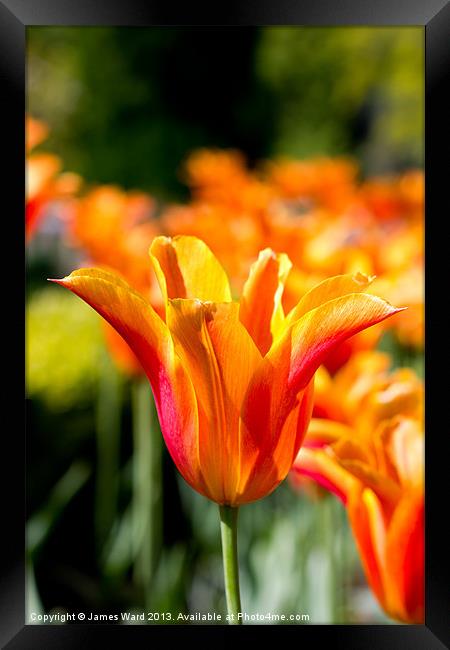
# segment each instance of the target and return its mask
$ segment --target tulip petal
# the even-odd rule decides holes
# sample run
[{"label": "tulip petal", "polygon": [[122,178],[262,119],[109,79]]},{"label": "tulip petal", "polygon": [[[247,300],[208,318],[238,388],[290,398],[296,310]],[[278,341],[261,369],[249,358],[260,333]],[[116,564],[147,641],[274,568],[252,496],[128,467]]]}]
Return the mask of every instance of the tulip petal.
[{"label": "tulip petal", "polygon": [[395,481],[371,468],[369,464],[352,458],[340,458],[339,461],[344,469],[351,473],[374,492],[380,500],[382,500],[387,509],[397,502],[401,494],[401,489]]},{"label": "tulip petal", "polygon": [[[383,300],[367,294],[351,294],[328,302],[308,312],[278,339],[264,358],[251,381],[242,409],[242,418],[246,433],[247,447],[266,450],[265,456],[273,453],[279,442],[283,427],[293,411],[298,408],[299,400],[312,379],[314,373],[330,351],[344,340],[359,331],[384,319],[398,311]],[[278,468],[279,481],[285,477],[291,467],[284,464]],[[298,452],[298,447],[291,460],[292,464]]]},{"label": "tulip petal", "polygon": [[385,583],[386,579],[385,561],[386,551],[386,525],[381,504],[373,491],[367,488],[363,488],[350,491],[347,507],[348,514],[358,550],[369,585],[383,608],[387,610],[387,603]]},{"label": "tulip petal", "polygon": [[335,276],[327,279],[320,283],[305,294],[296,306],[290,311],[285,320],[285,326],[289,326],[309,311],[331,300],[350,294],[363,292],[370,284],[374,278],[358,272],[354,274],[347,274]]},{"label": "tulip petal", "polygon": [[[266,363],[261,372],[263,378],[267,378],[267,374],[276,376],[277,387],[283,391],[296,393],[307,385],[315,371],[333,348],[351,336],[401,311],[379,298],[366,294],[350,294],[330,301],[308,312],[288,329],[280,340],[274,344],[265,359]],[[287,399],[292,399],[292,393]]]},{"label": "tulip petal", "polygon": [[242,464],[246,460],[245,452],[242,448],[239,430],[240,408],[251,377],[262,358],[250,335],[239,320],[239,305],[235,303],[206,303],[196,300],[178,300],[169,300],[167,308],[167,323],[175,342],[175,348],[191,378],[197,395],[199,418],[199,452],[200,462],[211,499],[219,503],[234,504]]},{"label": "tulip petal", "polygon": [[95,309],[104,319],[110,323],[125,340],[140,361],[151,383],[163,435],[170,453],[178,468],[184,477],[194,488],[203,493],[203,482],[198,463],[198,421],[196,399],[191,381],[175,353],[172,339],[166,325],[140,294],[135,291],[119,276],[100,269],[79,269],[64,279],[55,281],[72,291]]},{"label": "tulip petal", "polygon": [[224,270],[212,252],[202,240],[192,236],[178,236],[173,238],[160,236],[154,239],[150,248],[150,256],[165,302],[171,299],[179,298],[218,302],[231,302],[231,294],[228,279]]},{"label": "tulip petal", "polygon": [[341,462],[347,462],[347,461],[360,463],[364,466],[370,463],[370,458],[364,446],[359,440],[355,439],[355,435],[351,436],[346,435],[339,438],[339,440],[332,444],[332,449],[334,453]]},{"label": "tulip petal", "polygon": [[326,449],[312,449],[304,445],[298,454],[291,471],[295,473],[307,476],[314,480],[327,490],[329,490],[341,499],[346,505],[349,493],[358,483],[357,479],[344,469]]},{"label": "tulip petal", "polygon": [[[248,427],[245,419],[241,418],[241,434],[242,446],[245,451],[246,462],[242,469],[239,486],[240,503],[248,503],[267,495],[277,487],[281,481],[285,479],[294,462],[305,436],[310,418],[312,413],[314,384],[313,378],[305,389],[299,392],[292,407],[283,420],[279,420],[271,425],[266,425],[268,431],[276,431],[276,434],[257,438]],[[268,396],[261,394],[263,401]]]},{"label": "tulip petal", "polygon": [[128,375],[136,377],[142,375],[143,369],[138,359],[126,342],[116,330],[105,321],[103,321],[102,324],[106,344],[116,364]]},{"label": "tulip petal", "polygon": [[263,355],[270,349],[274,335],[278,332],[284,320],[284,315],[281,300],[284,287],[287,277],[292,265],[287,255],[283,254],[276,254],[268,248],[260,252],[258,259],[252,266],[247,280],[244,286],[240,303],[240,319],[252,337],[255,343]]},{"label": "tulip petal", "polygon": [[388,531],[386,552],[387,564],[388,588],[390,596],[390,609],[394,611],[396,616],[405,622],[414,623],[423,623],[424,615],[424,501],[421,489],[407,492],[398,505],[392,517]]},{"label": "tulip petal", "polygon": [[309,425],[307,434],[305,438],[304,445],[313,448],[321,447],[325,445],[329,445],[337,441],[344,436],[352,436],[352,429],[347,425],[343,423],[329,419],[317,418],[313,417]]},{"label": "tulip petal", "polygon": [[39,193],[46,191],[54,178],[61,168],[61,162],[55,155],[44,153],[46,154],[36,154],[27,160],[27,167],[26,171],[27,179],[26,187],[27,201],[35,199]]},{"label": "tulip petal", "polygon": [[424,436],[419,423],[415,420],[404,417],[398,417],[389,422],[385,426],[386,432],[389,436],[388,454],[391,461],[395,467],[402,486],[418,486],[423,485],[424,451]]}]

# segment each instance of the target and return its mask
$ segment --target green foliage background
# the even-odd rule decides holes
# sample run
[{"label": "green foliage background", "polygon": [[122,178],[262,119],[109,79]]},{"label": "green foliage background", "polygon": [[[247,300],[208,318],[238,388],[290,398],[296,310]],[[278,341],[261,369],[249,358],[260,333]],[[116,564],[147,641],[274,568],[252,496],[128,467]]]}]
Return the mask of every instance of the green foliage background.
[{"label": "green foliage background", "polygon": [[347,154],[358,155],[366,172],[377,173],[423,163],[423,28],[283,28],[54,28],[36,27],[28,29],[28,111],[50,122],[53,131],[47,146],[63,156],[67,168],[96,183],[117,183],[127,188],[140,187],[162,198],[180,198],[187,193],[177,173],[184,158],[194,148],[206,146],[239,148],[253,161],[279,155],[301,156]]}]

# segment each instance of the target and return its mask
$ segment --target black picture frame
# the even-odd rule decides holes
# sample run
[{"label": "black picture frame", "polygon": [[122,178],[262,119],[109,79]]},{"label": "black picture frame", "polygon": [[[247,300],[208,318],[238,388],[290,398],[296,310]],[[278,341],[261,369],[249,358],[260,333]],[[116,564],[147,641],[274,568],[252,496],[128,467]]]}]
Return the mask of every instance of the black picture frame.
[{"label": "black picture frame", "polygon": [[[309,25],[322,26],[345,25],[415,25],[424,27],[426,60],[425,129],[426,201],[426,245],[428,250],[445,212],[448,179],[448,139],[443,137],[448,109],[445,94],[450,66],[450,7],[446,0],[315,0],[311,2],[288,0],[230,1],[221,7],[193,3],[159,2],[139,0],[0,0],[0,105],[3,109],[2,152],[6,177],[2,205],[6,248],[11,252],[15,247],[14,273],[4,275],[2,303],[12,310],[6,342],[13,333],[19,336],[14,360],[7,369],[8,390],[22,396],[24,357],[22,318],[23,308],[18,282],[21,271],[17,268],[24,259],[24,234],[22,229],[24,197],[25,30],[29,25],[140,25],[144,26],[175,25]],[[446,420],[439,421],[442,405],[435,391],[427,390],[426,495],[426,625],[343,625],[285,626],[282,632],[291,635],[291,641],[305,647],[311,641],[321,644],[332,643],[335,648],[427,649],[450,647],[448,549],[450,545],[448,527],[439,522],[448,517],[446,461],[442,438],[448,437]],[[25,506],[25,440],[23,424],[9,400],[3,414],[12,413],[11,421],[3,426],[3,459],[11,470],[3,497],[3,551],[0,590],[0,643],[8,649],[92,647],[110,641],[112,632],[119,643],[130,642],[136,647],[150,642],[161,632],[168,641],[180,639],[185,644],[187,627],[81,625],[59,626],[25,625],[25,539],[24,524]],[[432,324],[430,318],[436,281],[443,273],[433,255],[433,280],[427,264],[427,360],[433,341],[445,335],[445,323]],[[221,638],[226,642],[237,634],[254,634],[254,627],[241,628],[199,626],[194,629],[205,642]],[[280,627],[264,626],[264,635],[278,634]]]}]

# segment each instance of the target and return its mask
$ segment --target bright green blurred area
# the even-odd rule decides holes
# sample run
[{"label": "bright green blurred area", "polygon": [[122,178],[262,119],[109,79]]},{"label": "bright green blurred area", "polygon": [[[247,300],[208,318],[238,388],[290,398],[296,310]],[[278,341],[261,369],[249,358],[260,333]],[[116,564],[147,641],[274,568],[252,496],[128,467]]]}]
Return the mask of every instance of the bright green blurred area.
[{"label": "bright green blurred area", "polygon": [[257,72],[282,99],[274,142],[271,153],[302,157],[319,154],[355,153],[371,174],[399,165],[412,166],[422,164],[424,68],[423,30],[419,28],[346,28],[289,28],[267,29],[263,31],[257,59]]},{"label": "bright green blurred area", "polygon": [[92,401],[98,379],[100,354],[103,344],[103,340],[98,317],[89,307],[70,294],[62,291],[57,287],[50,287],[33,294],[27,305],[26,318],[27,365],[26,379],[28,395],[42,399],[51,411],[67,411],[80,403]]},{"label": "bright green blurred area", "polygon": [[[305,157],[317,154],[356,156],[367,175],[422,165],[423,154],[423,28],[57,28],[28,28],[28,113],[49,123],[50,136],[40,148],[60,155],[65,169],[80,173],[89,184],[111,183],[147,191],[164,200],[178,200],[188,196],[179,169],[189,153],[197,147],[230,147],[243,151],[251,163],[281,155]],[[99,317],[83,302],[59,287],[47,284],[46,277],[61,277],[83,262],[82,253],[67,249],[56,218],[47,220],[28,250],[27,324],[28,466],[27,486],[29,574],[29,611],[84,610],[111,613],[117,611],[225,611],[217,507],[192,491],[179,476],[163,445],[149,445],[145,433],[161,442],[147,385],[123,376],[107,355]],[[239,536],[242,597],[247,612],[304,613],[314,622],[388,622],[367,587],[342,506],[333,497],[313,498],[285,483],[271,496],[241,510]],[[411,357],[387,337],[382,344],[394,357],[394,364],[421,365],[422,356]]]}]

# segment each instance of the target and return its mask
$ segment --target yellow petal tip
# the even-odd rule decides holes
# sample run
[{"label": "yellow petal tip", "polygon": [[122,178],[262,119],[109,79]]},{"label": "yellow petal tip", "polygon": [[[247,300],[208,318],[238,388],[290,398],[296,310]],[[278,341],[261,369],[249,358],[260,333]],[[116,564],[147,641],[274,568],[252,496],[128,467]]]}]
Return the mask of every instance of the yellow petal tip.
[{"label": "yellow petal tip", "polygon": [[376,275],[368,275],[359,271],[357,271],[357,272],[353,274],[352,279],[357,283],[363,285],[368,285],[372,283],[376,277]]}]

